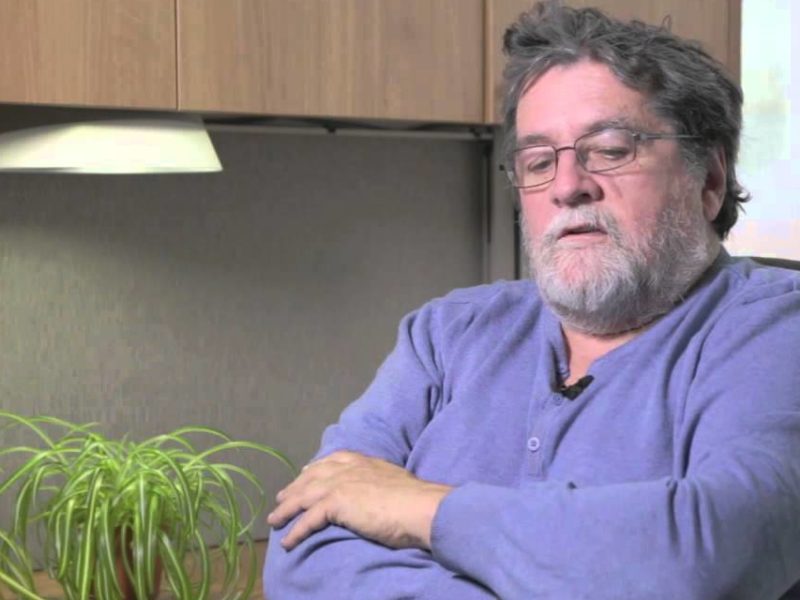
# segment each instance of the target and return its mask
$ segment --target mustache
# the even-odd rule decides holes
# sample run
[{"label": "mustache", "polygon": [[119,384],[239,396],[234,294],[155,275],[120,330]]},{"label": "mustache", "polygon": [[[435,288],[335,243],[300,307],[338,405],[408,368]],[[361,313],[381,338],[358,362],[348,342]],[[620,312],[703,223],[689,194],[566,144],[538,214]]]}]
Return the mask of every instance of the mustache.
[{"label": "mustache", "polygon": [[542,235],[541,244],[546,247],[554,245],[563,235],[569,231],[579,229],[594,229],[603,231],[607,234],[616,242],[621,242],[620,229],[616,219],[611,215],[592,206],[580,206],[559,214],[550,224]]}]

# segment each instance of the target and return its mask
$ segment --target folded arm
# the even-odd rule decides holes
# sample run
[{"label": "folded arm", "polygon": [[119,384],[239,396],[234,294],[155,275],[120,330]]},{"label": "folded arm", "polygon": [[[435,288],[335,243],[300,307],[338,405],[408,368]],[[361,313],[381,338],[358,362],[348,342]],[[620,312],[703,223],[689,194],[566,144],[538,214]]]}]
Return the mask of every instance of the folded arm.
[{"label": "folded arm", "polygon": [[[443,403],[439,371],[443,359],[432,343],[426,343],[432,334],[446,336],[470,318],[465,305],[463,317],[451,320],[446,331],[439,331],[440,324],[434,311],[424,308],[406,317],[400,324],[397,344],[362,397],[344,411],[338,423],[327,429],[315,460],[292,490],[296,491],[313,474],[328,480],[330,467],[352,466],[345,475],[346,486],[324,505],[308,512],[305,508],[319,503],[320,489],[305,490],[315,500],[301,502],[294,493],[290,504],[285,504],[288,492],[282,492],[283,509],[269,518],[273,525],[264,571],[264,593],[271,600],[349,600],[356,598],[383,600],[393,598],[487,600],[496,596],[476,582],[443,567],[423,548],[428,542],[433,517],[441,497],[451,488],[417,480],[403,468],[416,440]],[[381,541],[390,543],[392,535],[400,538],[393,548],[369,539],[382,537],[356,533],[358,521],[374,526],[373,510],[354,510],[353,501],[373,507],[383,503],[371,495],[381,491],[372,479],[373,467],[384,476],[385,496],[392,506],[382,506],[381,515],[403,512],[414,524],[406,533],[391,527]],[[426,500],[419,502],[412,499],[418,484]],[[351,514],[350,529],[335,523],[346,523]],[[402,498],[397,497],[397,490],[403,490]]]}]

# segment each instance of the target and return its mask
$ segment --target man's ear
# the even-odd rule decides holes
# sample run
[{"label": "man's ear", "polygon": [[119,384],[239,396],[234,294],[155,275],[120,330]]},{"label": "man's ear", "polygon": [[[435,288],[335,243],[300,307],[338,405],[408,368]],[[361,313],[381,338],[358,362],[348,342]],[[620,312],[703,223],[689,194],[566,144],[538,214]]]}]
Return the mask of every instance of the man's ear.
[{"label": "man's ear", "polygon": [[723,147],[719,146],[710,154],[708,161],[706,177],[702,190],[702,197],[703,211],[707,221],[712,222],[715,220],[722,206],[726,193],[727,163]]}]

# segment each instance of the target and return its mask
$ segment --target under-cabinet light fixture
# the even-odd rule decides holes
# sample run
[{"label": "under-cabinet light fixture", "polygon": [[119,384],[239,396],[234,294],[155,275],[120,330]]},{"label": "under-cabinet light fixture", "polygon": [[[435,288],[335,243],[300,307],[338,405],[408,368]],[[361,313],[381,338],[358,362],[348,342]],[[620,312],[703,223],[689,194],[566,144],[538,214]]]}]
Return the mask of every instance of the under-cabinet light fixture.
[{"label": "under-cabinet light fixture", "polygon": [[191,173],[222,171],[222,167],[209,136],[200,117],[179,114],[125,113],[104,118],[33,126],[0,133],[0,171],[99,174]]}]

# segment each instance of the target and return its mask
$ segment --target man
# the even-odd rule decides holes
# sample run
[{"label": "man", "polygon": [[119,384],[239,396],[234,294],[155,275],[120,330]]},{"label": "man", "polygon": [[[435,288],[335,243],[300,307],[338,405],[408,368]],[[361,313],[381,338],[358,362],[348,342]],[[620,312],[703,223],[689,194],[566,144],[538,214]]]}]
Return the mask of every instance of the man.
[{"label": "man", "polygon": [[734,176],[741,117],[741,92],[705,52],[659,28],[617,22],[594,10],[574,10],[545,2],[526,14],[506,33],[508,169],[519,194],[533,282],[504,282],[453,292],[404,318],[396,346],[365,393],[325,432],[319,456],[278,497],[278,504],[267,520],[274,528],[265,569],[265,592],[269,599],[476,599],[800,599],[800,534],[800,275],[729,257],[720,246],[746,196]]}]

